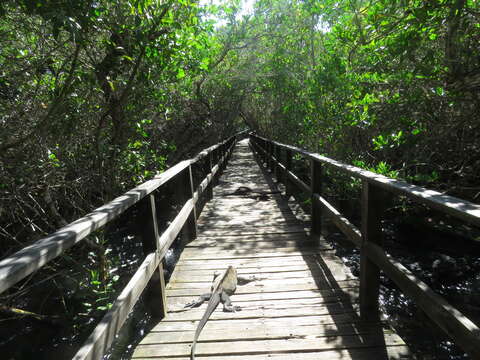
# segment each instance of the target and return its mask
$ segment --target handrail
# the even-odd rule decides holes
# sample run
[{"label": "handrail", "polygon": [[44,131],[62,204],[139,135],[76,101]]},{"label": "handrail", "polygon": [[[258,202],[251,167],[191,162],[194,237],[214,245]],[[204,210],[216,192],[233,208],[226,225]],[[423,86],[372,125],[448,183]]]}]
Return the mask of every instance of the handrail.
[{"label": "handrail", "polygon": [[[404,292],[410,296],[421,309],[472,358],[480,360],[480,328],[412,273],[382,249],[382,231],[381,220],[386,192],[404,196],[444,213],[476,225],[480,225],[480,205],[466,201],[368,171],[292,146],[276,142],[251,133],[250,138],[252,147],[279,180],[286,185],[287,194],[292,194],[292,186],[310,194],[312,200],[311,233],[320,236],[320,219],[322,215],[328,216],[353,244],[361,250],[360,271],[360,315],[362,319],[370,321],[379,319],[379,303],[380,269]],[[360,230],[350,222],[321,195],[322,185],[322,165],[330,166],[362,180],[362,225]],[[295,152],[311,161],[310,186],[292,172],[292,157]],[[284,164],[281,160],[281,151],[284,151]]]},{"label": "handrail", "polygon": [[[239,133],[201,152],[194,158],[183,161],[150,180],[138,186],[88,214],[29,246],[22,249],[0,262],[0,293],[8,289],[70,248],[126,211],[130,207],[142,204],[148,205],[147,210],[150,214],[143,214],[148,228],[142,239],[147,248],[152,249],[113,304],[110,309],[75,356],[74,360],[95,360],[100,358],[108,349],[147,284],[156,290],[160,297],[157,301],[159,316],[163,317],[166,313],[165,287],[163,277],[162,259],[179,233],[184,230],[190,234],[190,240],[196,236],[196,210],[195,206],[202,195],[211,196],[211,192],[205,192],[211,185],[213,180],[225,165],[235,145],[237,137],[244,133]],[[185,202],[181,210],[163,233],[159,236],[155,206],[155,191],[170,181],[179,181]],[[208,156],[204,169],[208,173],[194,192],[192,177],[192,165]],[[213,167],[212,161],[217,162]]]},{"label": "handrail", "polygon": [[327,157],[292,146],[269,140],[260,136],[254,135],[258,139],[267,141],[280,148],[300,154],[309,159],[331,166],[348,174],[368,181],[386,190],[397,194],[406,196],[417,202],[422,203],[430,207],[468,222],[475,225],[480,226],[480,205],[475,204],[452,196],[442,194],[436,191],[417,186],[400,180],[389,178],[385,176],[331,159]]}]

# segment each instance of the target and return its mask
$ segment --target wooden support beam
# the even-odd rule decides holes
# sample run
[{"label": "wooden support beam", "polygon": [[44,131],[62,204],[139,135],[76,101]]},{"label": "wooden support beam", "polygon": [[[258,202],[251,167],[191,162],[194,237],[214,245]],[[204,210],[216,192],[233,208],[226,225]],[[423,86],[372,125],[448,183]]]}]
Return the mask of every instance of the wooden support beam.
[{"label": "wooden support beam", "polygon": [[[211,152],[205,156],[203,169],[206,177],[207,177],[211,174],[212,170],[212,156]],[[213,197],[213,186],[210,182],[204,192],[205,200],[206,202],[212,199]]]},{"label": "wooden support beam", "polygon": [[[154,194],[151,194],[142,200],[140,213],[138,219],[140,227],[142,230],[141,236],[143,248],[145,255],[155,252],[159,246],[159,233],[157,221],[157,217]],[[148,283],[145,294],[145,302],[149,310],[153,317],[161,319],[165,317],[167,312],[166,303],[166,298],[165,285],[162,268],[160,267],[154,274]]]},{"label": "wooden support beam", "polygon": [[362,245],[362,236],[360,231],[347,219],[336,209],[327,201],[322,197],[317,194],[313,194],[314,202],[321,206],[324,212],[332,221],[347,237],[356,247],[360,249]]},{"label": "wooden support beam", "polygon": [[365,249],[370,242],[381,247],[382,243],[382,229],[381,220],[384,209],[385,195],[383,190],[363,179],[362,186],[362,243],[360,261],[360,314],[362,319],[366,321],[379,321],[379,299],[380,271],[378,267],[369,257]]},{"label": "wooden support beam", "polygon": [[293,193],[293,185],[288,175],[288,173],[292,171],[292,163],[293,155],[291,150],[287,149],[285,151],[285,167],[286,169],[284,173],[284,178],[286,190],[286,194],[287,200]]},{"label": "wooden support beam", "polygon": [[[180,174],[177,180],[176,193],[177,202],[182,205],[194,197],[193,183],[191,167],[188,167]],[[197,219],[195,206],[194,206],[185,223],[182,229],[182,245],[185,245],[196,238],[197,234],[197,228],[196,219]]]},{"label": "wooden support beam", "polygon": [[269,141],[268,143],[267,141],[267,167],[270,172],[273,172],[273,143]]},{"label": "wooden support beam", "polygon": [[283,184],[282,170],[280,166],[279,166],[281,163],[281,148],[279,147],[274,147],[274,155],[276,160],[274,169],[276,180],[277,178],[277,182],[282,182]]},{"label": "wooden support beam", "polygon": [[322,167],[321,163],[311,159],[310,174],[311,183],[310,186],[312,195],[311,196],[311,231],[313,235],[320,236],[321,234],[321,213],[322,209],[319,205],[317,201],[315,201],[314,194],[321,196],[322,190]]}]

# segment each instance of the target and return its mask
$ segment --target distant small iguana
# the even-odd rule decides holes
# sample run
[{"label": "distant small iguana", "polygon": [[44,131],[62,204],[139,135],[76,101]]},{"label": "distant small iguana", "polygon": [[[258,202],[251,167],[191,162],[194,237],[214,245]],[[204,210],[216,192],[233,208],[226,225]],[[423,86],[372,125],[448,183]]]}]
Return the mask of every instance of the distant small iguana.
[{"label": "distant small iguana", "polygon": [[241,196],[248,197],[261,200],[268,200],[268,195],[271,194],[278,194],[282,192],[277,190],[273,191],[262,191],[254,190],[248,187],[244,186],[240,186],[234,191],[230,193],[226,193],[222,195],[225,196]]},{"label": "distant small iguana", "polygon": [[223,273],[215,273],[210,293],[202,295],[196,300],[184,306],[190,308],[199,306],[208,300],[207,308],[197,327],[192,344],[190,359],[195,360],[195,347],[199,336],[202,330],[209,318],[221,301],[223,305],[223,311],[229,312],[233,312],[241,310],[241,307],[231,305],[230,297],[236,291],[237,284],[242,285],[252,281],[260,280],[254,277],[246,278],[238,277],[236,270],[233,266],[229,266]]}]

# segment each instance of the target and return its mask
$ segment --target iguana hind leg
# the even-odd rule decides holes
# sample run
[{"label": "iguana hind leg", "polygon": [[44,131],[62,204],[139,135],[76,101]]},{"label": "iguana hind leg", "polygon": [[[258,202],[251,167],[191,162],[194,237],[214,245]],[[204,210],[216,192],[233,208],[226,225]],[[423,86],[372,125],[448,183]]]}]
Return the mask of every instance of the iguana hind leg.
[{"label": "iguana hind leg", "polygon": [[191,308],[198,307],[204,303],[204,302],[209,300],[211,296],[210,292],[206,294],[200,295],[200,297],[198,299],[191,302],[185,305],[184,308]]},{"label": "iguana hind leg", "polygon": [[237,276],[237,279],[238,285],[245,285],[251,282],[255,281],[259,281],[265,279],[263,278],[257,278],[257,277],[253,275],[254,276],[247,277]]},{"label": "iguana hind leg", "polygon": [[233,306],[231,302],[230,297],[224,292],[222,292],[221,297],[221,299],[220,299],[223,305],[223,311],[226,312],[232,312],[239,311],[242,309],[238,306]]}]

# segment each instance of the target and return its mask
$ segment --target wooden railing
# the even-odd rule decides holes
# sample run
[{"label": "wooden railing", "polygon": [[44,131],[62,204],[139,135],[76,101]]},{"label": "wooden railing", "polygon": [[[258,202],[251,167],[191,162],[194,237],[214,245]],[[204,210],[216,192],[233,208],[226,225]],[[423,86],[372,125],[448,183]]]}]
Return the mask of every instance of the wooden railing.
[{"label": "wooden railing", "polygon": [[[393,179],[333,160],[326,157],[251,134],[250,138],[253,149],[281,182],[285,184],[287,194],[291,194],[292,187],[309,194],[312,202],[311,229],[312,234],[320,235],[321,216],[326,215],[361,252],[360,267],[360,315],[363,320],[374,321],[379,320],[379,290],[381,269],[406,294],[446,333],[473,359],[480,359],[480,328],[451,305],[405,267],[386,253],[382,247],[382,230],[381,221],[384,210],[385,198],[389,193],[407,197],[414,201],[477,226],[480,226],[480,206],[475,204],[401,181]],[[361,213],[361,231],[355,226],[322,196],[322,170],[325,165],[362,180]],[[301,178],[292,171],[292,158],[295,154],[310,162],[310,185],[306,184]]]},{"label": "wooden railing", "polygon": [[[131,207],[138,206],[143,220],[142,233],[143,248],[148,250],[144,260],[104,317],[87,340],[74,357],[75,360],[99,360],[109,348],[128,315],[146,287],[156,296],[153,308],[157,310],[155,316],[164,317],[166,312],[165,288],[162,261],[167,251],[181,231],[190,240],[196,237],[196,204],[202,196],[208,200],[212,195],[212,181],[219,176],[229,157],[240,133],[203,151],[196,157],[179,163],[161,174],[131,190],[107,204],[50,235],[21,250],[0,262],[0,294],[66,251],[93,232],[101,228]],[[155,204],[155,193],[168,182],[174,182],[182,199],[183,206],[174,219],[163,233],[159,234]],[[195,190],[192,179],[192,166],[201,164],[206,175]]]}]

